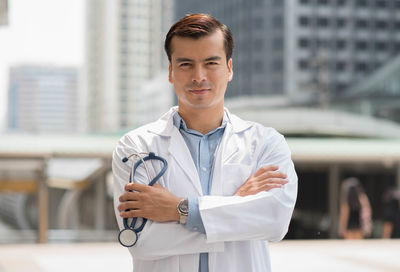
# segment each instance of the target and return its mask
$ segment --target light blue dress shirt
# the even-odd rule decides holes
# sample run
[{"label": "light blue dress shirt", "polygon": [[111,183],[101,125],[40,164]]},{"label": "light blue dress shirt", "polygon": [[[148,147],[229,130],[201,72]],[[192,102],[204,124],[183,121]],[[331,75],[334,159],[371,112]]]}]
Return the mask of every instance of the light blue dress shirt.
[{"label": "light blue dress shirt", "polygon": [[[188,129],[185,122],[177,112],[176,112],[173,117],[174,126],[178,128],[188,147],[197,170],[199,177],[203,193],[203,195],[209,195],[211,188],[215,157],[217,149],[221,141],[226,125],[228,117],[225,112],[221,126],[204,135],[192,129]],[[188,199],[189,209],[187,222],[184,226],[191,231],[197,231],[205,234],[205,229],[200,215],[198,203],[198,198],[192,197]],[[208,272],[208,253],[200,253],[199,272]]]}]

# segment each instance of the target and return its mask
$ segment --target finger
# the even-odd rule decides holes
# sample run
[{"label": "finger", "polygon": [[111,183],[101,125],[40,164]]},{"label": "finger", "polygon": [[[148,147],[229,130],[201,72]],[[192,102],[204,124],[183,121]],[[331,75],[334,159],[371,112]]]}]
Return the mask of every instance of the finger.
[{"label": "finger", "polygon": [[125,185],[125,190],[128,191],[135,191],[140,192],[145,191],[147,190],[149,186],[137,183],[129,183]]},{"label": "finger", "polygon": [[120,216],[123,218],[130,218],[139,217],[143,217],[143,214],[141,210],[128,210],[130,211],[126,211],[120,212]]},{"label": "finger", "polygon": [[139,209],[141,206],[139,202],[137,201],[127,201],[129,202],[124,202],[119,205],[118,206],[117,208],[120,212],[125,211]]},{"label": "finger", "polygon": [[285,173],[277,171],[268,171],[256,177],[257,180],[264,180],[270,178],[280,178],[284,179],[288,177],[287,176]]},{"label": "finger", "polygon": [[284,186],[281,184],[267,184],[261,187],[263,189],[260,191],[268,191],[272,189],[278,188],[282,188]]},{"label": "finger", "polygon": [[264,180],[260,182],[259,181],[259,185],[263,186],[263,184],[279,184],[283,185],[288,183],[288,180],[287,179],[277,178],[270,178],[265,180]]},{"label": "finger", "polygon": [[256,177],[266,172],[273,171],[275,171],[279,169],[279,167],[275,165],[267,165],[265,166],[264,166],[258,169],[254,175]]},{"label": "finger", "polygon": [[140,193],[136,192],[127,192],[123,194],[119,197],[119,201],[121,202],[130,201],[138,200],[140,195]]}]

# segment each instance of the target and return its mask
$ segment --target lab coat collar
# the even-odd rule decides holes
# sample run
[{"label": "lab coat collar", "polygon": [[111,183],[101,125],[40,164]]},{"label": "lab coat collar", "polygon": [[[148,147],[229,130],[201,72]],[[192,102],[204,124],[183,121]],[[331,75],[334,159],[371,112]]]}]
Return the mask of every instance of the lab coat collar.
[{"label": "lab coat collar", "polygon": [[[173,133],[175,127],[173,123],[173,116],[176,111],[178,111],[178,106],[174,106],[158,120],[150,125],[148,129],[150,133],[151,132],[163,136],[170,137]],[[228,118],[228,122],[231,126],[234,133],[239,133],[249,128],[251,124],[230,113],[228,109],[224,108]]]}]

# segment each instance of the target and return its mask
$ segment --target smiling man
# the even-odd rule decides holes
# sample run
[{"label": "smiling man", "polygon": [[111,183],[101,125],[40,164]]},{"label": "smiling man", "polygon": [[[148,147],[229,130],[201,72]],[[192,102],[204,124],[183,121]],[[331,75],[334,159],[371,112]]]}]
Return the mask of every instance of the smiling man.
[{"label": "smiling man", "polygon": [[[120,141],[113,154],[114,196],[115,212],[120,228],[124,229],[123,218],[141,217],[149,220],[141,233],[135,245],[129,248],[133,258],[134,271],[168,271],[172,272],[223,271],[270,271],[268,241],[279,241],[286,234],[297,196],[297,178],[291,158],[290,151],[282,135],[275,130],[256,123],[242,120],[224,108],[224,97],[228,83],[233,77],[233,38],[228,28],[212,16],[204,14],[193,14],[186,16],[172,26],[166,37],[165,49],[169,59],[169,81],[173,84],[178,100],[178,106],[173,108],[158,120],[128,133]],[[148,186],[144,169],[140,168],[132,183],[128,183],[132,166],[123,163],[121,159],[137,152],[153,152],[167,160],[169,167],[156,186]],[[160,164],[150,163],[153,176],[160,172]]]}]

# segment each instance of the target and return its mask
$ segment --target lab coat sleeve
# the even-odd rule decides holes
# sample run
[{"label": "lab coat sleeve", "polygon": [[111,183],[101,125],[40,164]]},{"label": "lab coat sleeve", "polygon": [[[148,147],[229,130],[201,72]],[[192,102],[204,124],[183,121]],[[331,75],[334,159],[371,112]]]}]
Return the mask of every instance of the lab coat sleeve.
[{"label": "lab coat sleeve", "polygon": [[[287,174],[288,183],[281,188],[274,189],[254,195],[244,197],[236,196],[204,196],[199,199],[199,204],[201,216],[206,230],[207,241],[211,243],[221,241],[238,241],[258,239],[272,241],[278,241],[282,239],[287,232],[297,196],[297,179],[289,148],[282,135],[275,131],[275,136],[262,148],[258,159],[256,168],[267,165],[279,165],[279,170]],[[233,176],[229,176],[228,172],[221,178],[236,178]]]},{"label": "lab coat sleeve", "polygon": [[[145,260],[156,260],[171,256],[185,254],[190,254],[204,252],[218,252],[223,251],[224,246],[222,242],[210,243],[206,241],[205,235],[198,232],[193,232],[186,229],[178,223],[159,223],[148,220],[143,230],[139,235],[139,239],[135,245],[129,249],[134,259]],[[131,164],[131,160],[125,163],[122,162],[122,158],[138,151],[147,151],[139,149],[129,137],[125,136],[119,142],[113,154],[112,168],[113,172],[114,184],[113,188],[115,213],[120,231],[124,228],[122,219],[119,214],[117,207],[120,203],[118,197],[125,192],[124,187],[129,181],[129,176]],[[140,166],[135,176],[135,182],[144,184],[148,184],[145,172]]]}]

